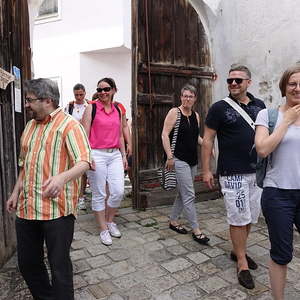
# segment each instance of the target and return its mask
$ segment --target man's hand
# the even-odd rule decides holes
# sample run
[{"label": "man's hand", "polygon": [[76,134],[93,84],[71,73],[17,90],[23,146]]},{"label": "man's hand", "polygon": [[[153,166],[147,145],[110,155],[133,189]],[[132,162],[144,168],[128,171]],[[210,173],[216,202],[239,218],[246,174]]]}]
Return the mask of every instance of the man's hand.
[{"label": "man's hand", "polygon": [[43,184],[43,192],[42,197],[48,197],[53,198],[58,197],[62,190],[65,183],[63,176],[59,175],[54,176],[47,179]]},{"label": "man's hand", "polygon": [[211,189],[213,189],[215,185],[214,184],[214,179],[213,175],[211,171],[210,171],[203,173],[203,182],[205,182],[207,186]]},{"label": "man's hand", "polygon": [[9,198],[6,204],[6,208],[9,213],[15,212],[17,208],[18,195],[17,195],[13,193]]}]

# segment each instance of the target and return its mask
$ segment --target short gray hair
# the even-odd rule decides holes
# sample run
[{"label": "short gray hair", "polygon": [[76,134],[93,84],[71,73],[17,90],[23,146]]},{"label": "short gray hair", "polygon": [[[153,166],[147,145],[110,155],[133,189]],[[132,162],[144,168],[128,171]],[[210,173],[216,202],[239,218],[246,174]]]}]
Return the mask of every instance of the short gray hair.
[{"label": "short gray hair", "polygon": [[251,79],[251,73],[248,67],[244,65],[238,64],[232,64],[230,69],[229,72],[229,73],[235,71],[241,71],[246,73],[249,79]]},{"label": "short gray hair", "polygon": [[186,84],[182,87],[181,92],[181,94],[182,96],[184,91],[189,91],[195,95],[196,97],[197,95],[197,90],[195,86],[190,84]]},{"label": "short gray hair", "polygon": [[25,93],[33,93],[37,98],[42,99],[51,99],[53,102],[55,109],[59,106],[60,93],[59,92],[58,86],[56,82],[46,78],[37,78],[39,79],[26,80],[24,83],[24,89]]}]

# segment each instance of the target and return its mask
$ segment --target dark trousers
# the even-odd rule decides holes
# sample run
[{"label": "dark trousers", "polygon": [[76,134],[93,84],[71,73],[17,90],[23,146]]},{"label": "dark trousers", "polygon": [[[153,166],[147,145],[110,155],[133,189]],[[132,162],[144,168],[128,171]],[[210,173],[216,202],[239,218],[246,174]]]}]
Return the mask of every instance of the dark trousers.
[{"label": "dark trousers", "polygon": [[267,224],[271,245],[270,256],[275,263],[282,265],[287,265],[292,260],[293,254],[293,234],[294,230],[293,225],[295,225],[300,233],[300,190],[281,189],[272,187],[265,187],[263,190],[261,201],[263,213]]},{"label": "dark trousers", "polygon": [[[18,263],[20,271],[31,293],[35,300],[74,300],[73,275],[72,263],[70,257],[70,249],[73,237],[74,229],[74,222],[75,218],[72,214],[68,216],[48,221],[30,220],[16,218],[17,249],[18,255]],[[51,272],[51,282],[44,261],[44,240],[47,248],[47,254]]]}]

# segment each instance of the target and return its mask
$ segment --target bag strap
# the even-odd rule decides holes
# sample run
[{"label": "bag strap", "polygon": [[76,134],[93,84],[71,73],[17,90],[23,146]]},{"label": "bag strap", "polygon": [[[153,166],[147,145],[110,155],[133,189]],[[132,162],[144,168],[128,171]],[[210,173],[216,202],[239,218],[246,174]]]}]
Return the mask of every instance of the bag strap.
[{"label": "bag strap", "polygon": [[178,133],[181,117],[181,112],[179,108],[176,109],[178,109],[177,112],[177,117],[175,125],[174,130],[171,146],[171,150],[173,156],[174,153],[176,144]]},{"label": "bag strap", "polygon": [[[278,109],[276,108],[271,108],[273,109],[268,109],[268,119],[269,135],[273,133],[278,117]],[[272,151],[268,156],[268,162],[271,167],[272,167]]]},{"label": "bag strap", "polygon": [[240,114],[253,130],[255,131],[255,127],[254,122],[251,118],[246,112],[246,111],[241,108],[236,102],[228,97],[224,98],[223,100],[226,102]]},{"label": "bag strap", "polygon": [[271,108],[273,109],[268,109],[268,121],[269,133],[270,135],[273,131],[275,127],[278,117],[278,109],[276,108]]},{"label": "bag strap", "polygon": [[91,120],[91,126],[92,126],[96,113],[96,111],[97,107],[95,102],[93,102],[92,105]]}]

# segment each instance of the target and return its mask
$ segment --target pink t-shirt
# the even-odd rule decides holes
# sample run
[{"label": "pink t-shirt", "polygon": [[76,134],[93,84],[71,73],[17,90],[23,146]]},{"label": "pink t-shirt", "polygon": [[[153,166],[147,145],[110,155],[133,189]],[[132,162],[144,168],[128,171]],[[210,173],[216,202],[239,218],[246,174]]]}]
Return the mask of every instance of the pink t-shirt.
[{"label": "pink t-shirt", "polygon": [[104,107],[102,103],[97,101],[96,103],[97,107],[95,117],[92,124],[90,131],[89,138],[90,145],[92,149],[120,148],[120,120],[119,113],[113,104],[111,106],[112,108],[110,112],[108,113],[105,112]]}]

